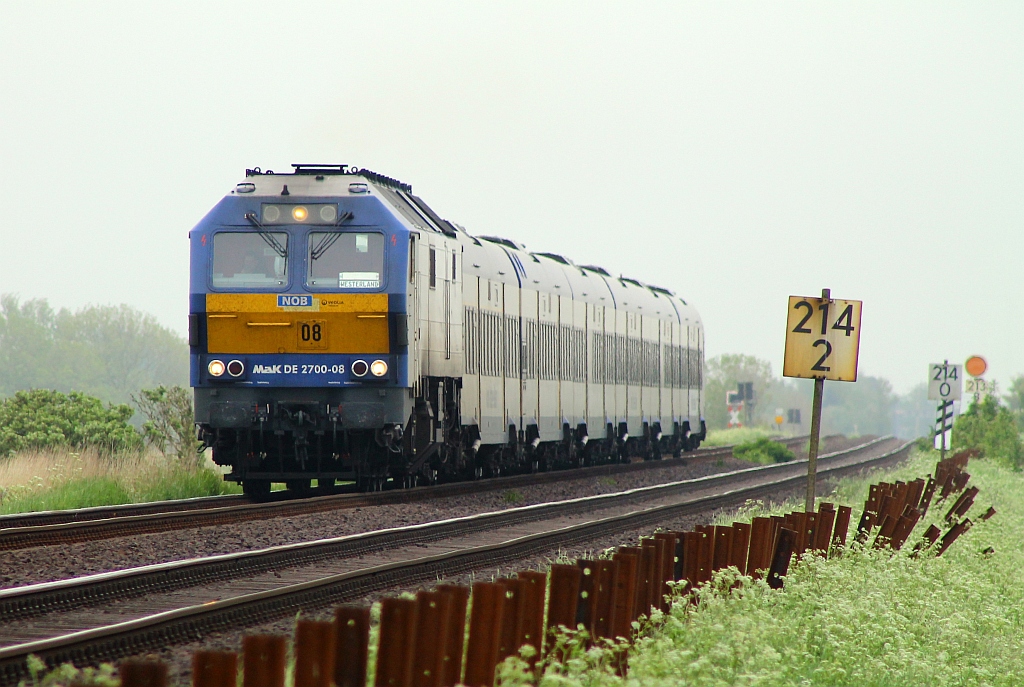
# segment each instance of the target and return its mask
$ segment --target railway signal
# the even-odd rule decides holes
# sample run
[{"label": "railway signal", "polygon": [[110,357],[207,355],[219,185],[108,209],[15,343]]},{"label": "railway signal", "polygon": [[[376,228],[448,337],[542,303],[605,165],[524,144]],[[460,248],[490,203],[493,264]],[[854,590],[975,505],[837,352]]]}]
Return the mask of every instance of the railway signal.
[{"label": "railway signal", "polygon": [[805,507],[806,513],[814,510],[817,453],[819,444],[821,408],[824,380],[853,382],[857,381],[862,301],[831,299],[830,289],[823,289],[820,298],[795,296],[789,297],[783,376],[815,379],[808,456],[808,479]]}]

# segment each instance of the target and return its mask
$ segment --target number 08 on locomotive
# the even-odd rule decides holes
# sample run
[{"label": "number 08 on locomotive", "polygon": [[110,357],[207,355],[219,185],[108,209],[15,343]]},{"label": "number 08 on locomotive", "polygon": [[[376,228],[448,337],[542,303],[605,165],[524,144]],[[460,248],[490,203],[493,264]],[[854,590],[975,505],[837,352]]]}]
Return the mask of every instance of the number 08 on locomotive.
[{"label": "number 08 on locomotive", "polygon": [[276,481],[299,493],[351,481],[368,490],[610,462],[656,459],[696,448],[705,437],[702,388],[703,330],[698,311],[671,291],[548,253],[532,253],[511,239],[473,235],[439,216],[403,182],[369,171],[340,165],[295,165],[289,174],[254,169],[190,231],[191,258],[189,336],[197,431],[218,465],[231,467],[226,479],[240,483],[247,494],[265,496]]}]

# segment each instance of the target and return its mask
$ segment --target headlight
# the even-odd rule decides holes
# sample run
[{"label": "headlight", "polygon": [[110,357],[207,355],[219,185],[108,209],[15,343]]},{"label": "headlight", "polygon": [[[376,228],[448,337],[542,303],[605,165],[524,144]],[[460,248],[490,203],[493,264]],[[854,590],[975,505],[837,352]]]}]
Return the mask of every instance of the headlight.
[{"label": "headlight", "polygon": [[240,377],[244,372],[245,368],[243,363],[239,360],[233,360],[227,364],[227,373],[233,377]]},{"label": "headlight", "polygon": [[301,222],[305,221],[308,217],[308,211],[306,207],[302,206],[295,206],[292,210],[292,216],[295,221]]},{"label": "headlight", "polygon": [[370,370],[373,375],[377,377],[381,377],[387,374],[388,366],[386,362],[382,360],[375,360],[370,366]]},{"label": "headlight", "polygon": [[362,377],[366,375],[368,371],[369,367],[365,361],[361,360],[357,360],[352,363],[351,368],[352,374],[358,377]]},{"label": "headlight", "polygon": [[211,360],[208,365],[208,371],[211,376],[216,377],[220,377],[224,374],[226,367],[222,361],[218,360]]}]

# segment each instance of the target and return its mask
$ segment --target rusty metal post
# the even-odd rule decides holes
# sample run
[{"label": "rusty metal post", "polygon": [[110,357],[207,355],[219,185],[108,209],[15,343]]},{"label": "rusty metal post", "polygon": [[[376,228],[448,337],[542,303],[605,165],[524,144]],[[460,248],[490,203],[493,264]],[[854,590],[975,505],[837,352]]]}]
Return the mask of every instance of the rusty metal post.
[{"label": "rusty metal post", "polygon": [[814,534],[813,548],[817,553],[823,556],[827,555],[834,528],[836,513],[831,504],[827,504],[827,509],[823,503],[819,510]]},{"label": "rusty metal post", "polygon": [[709,527],[697,527],[698,541],[697,572],[697,584],[709,581],[712,573],[714,558],[714,546],[713,529]]},{"label": "rusty metal post", "polygon": [[294,687],[331,687],[334,676],[335,644],[334,623],[308,620],[299,620],[296,624],[294,647],[295,664],[294,671]]},{"label": "rusty metal post", "polygon": [[544,644],[544,608],[547,580],[547,574],[536,571],[522,571],[517,574],[523,583],[520,591],[522,598],[519,646],[531,645],[536,649],[536,653],[528,661],[532,668],[543,654]]},{"label": "rusty metal post", "polygon": [[416,600],[393,597],[382,599],[375,681],[376,687],[410,687],[411,683],[415,644],[418,606]]},{"label": "rusty metal post", "polygon": [[505,588],[500,584],[483,582],[473,584],[470,617],[469,637],[466,652],[465,684],[469,687],[492,687],[495,679],[504,606]]},{"label": "rusty metal post", "polygon": [[652,582],[651,577],[656,566],[656,552],[652,541],[645,539],[641,542],[636,594],[634,604],[634,621],[641,616],[650,615],[650,589]]},{"label": "rusty metal post", "polygon": [[440,687],[452,687],[461,682],[464,652],[467,608],[470,590],[466,586],[446,584],[437,585],[436,591],[448,597],[449,602],[448,626],[445,632],[446,641],[443,656],[443,670],[439,683]]},{"label": "rusty metal post", "polygon": [[593,596],[591,617],[592,637],[597,638],[611,638],[614,625],[616,606],[616,594],[618,562],[613,560],[599,560],[595,562]]},{"label": "rusty metal post", "polygon": [[688,584],[688,591],[692,591],[696,587],[699,570],[699,563],[698,563],[700,543],[700,535],[695,532],[684,532],[683,537],[683,558],[682,575],[681,579],[685,579]]},{"label": "rusty metal post", "polygon": [[767,579],[770,587],[774,589],[783,588],[783,577],[787,574],[797,535],[794,531],[787,528],[781,528],[779,534]]},{"label": "rusty metal post", "polygon": [[663,611],[667,611],[669,607],[669,603],[667,598],[671,593],[671,589],[669,583],[676,579],[674,572],[677,564],[677,537],[676,533],[670,532],[663,532],[654,534],[655,540],[659,540],[664,542],[664,546],[661,575],[662,583],[659,601],[660,601],[660,607]]},{"label": "rusty metal post", "polygon": [[848,506],[839,506],[837,511],[835,523],[833,527],[832,545],[832,556],[845,547],[852,515],[852,508]]},{"label": "rusty metal post", "polygon": [[913,548],[911,557],[917,557],[920,552],[925,549],[932,546],[938,539],[942,532],[939,528],[934,525],[929,525],[922,537],[922,540],[917,543]]},{"label": "rusty metal post", "polygon": [[684,532],[677,531],[672,533],[675,537],[675,557],[672,581],[679,581],[685,579],[684,568],[684,555],[685,549],[684,540]]},{"label": "rusty metal post", "polygon": [[237,687],[238,654],[234,652],[220,651],[196,651],[192,658],[192,687]]},{"label": "rusty metal post", "polygon": [[366,687],[370,618],[370,607],[348,605],[335,608],[335,661],[334,680],[337,687]]},{"label": "rusty metal post", "polygon": [[741,574],[745,573],[750,541],[751,525],[747,523],[734,522],[731,527],[732,533],[728,561],[728,565],[736,568]]},{"label": "rusty metal post", "polygon": [[444,672],[444,663],[448,632],[450,627],[449,617],[451,609],[451,596],[439,591],[421,591],[417,592],[417,613],[411,681],[412,687],[440,687]]},{"label": "rusty metal post", "polygon": [[971,520],[966,518],[952,527],[942,538],[937,549],[936,556],[941,556],[959,536],[971,528],[973,524]]},{"label": "rusty metal post", "polygon": [[770,565],[766,561],[766,553],[771,543],[772,522],[770,518],[764,517],[756,517],[752,519],[751,527],[750,544],[747,565],[745,573],[758,580],[761,574],[756,571],[765,569]]},{"label": "rusty metal post", "polygon": [[927,510],[934,495],[937,485],[936,481],[933,477],[929,476],[917,507],[922,513],[922,517],[927,514]]},{"label": "rusty metal post", "polygon": [[994,516],[997,512],[994,506],[990,506],[985,512],[982,516],[981,520],[987,520]]},{"label": "rusty metal post", "polygon": [[577,559],[577,566],[581,572],[579,597],[577,603],[577,611],[575,619],[575,626],[582,626],[592,635],[592,611],[595,579],[594,574],[596,567],[596,561],[589,559]]},{"label": "rusty metal post", "polygon": [[972,506],[979,491],[978,487],[972,487],[963,491],[946,516],[946,521],[949,522],[956,518],[963,517]]},{"label": "rusty metal post", "polygon": [[130,659],[123,662],[118,669],[122,687],[166,687],[167,681],[167,665],[161,661]]},{"label": "rusty metal post", "polygon": [[639,556],[630,552],[624,552],[620,550],[614,554],[613,559],[618,565],[615,586],[615,608],[613,628],[613,636],[627,639],[631,637],[631,624],[634,617],[634,607],[637,573],[639,565]]},{"label": "rusty metal post", "polygon": [[910,535],[919,520],[921,516],[919,511],[915,508],[907,506],[905,513],[900,518],[890,540],[890,545],[893,550],[900,550]]},{"label": "rusty metal post", "polygon": [[521,614],[520,609],[522,596],[520,591],[524,581],[517,578],[498,579],[498,582],[504,589],[501,629],[499,639],[498,664],[510,656],[517,655],[519,647],[518,640],[521,634]]},{"label": "rusty metal post", "polygon": [[286,637],[274,635],[248,635],[243,638],[243,687],[284,687],[286,663]]},{"label": "rusty metal post", "polygon": [[712,569],[716,572],[729,566],[731,554],[733,529],[729,526],[714,526],[713,530],[714,544],[714,549]]},{"label": "rusty metal post", "polygon": [[575,621],[577,613],[577,607],[582,574],[578,566],[567,564],[555,564],[550,567],[550,593],[548,609],[548,632],[555,631],[560,625],[572,630],[576,629]]}]

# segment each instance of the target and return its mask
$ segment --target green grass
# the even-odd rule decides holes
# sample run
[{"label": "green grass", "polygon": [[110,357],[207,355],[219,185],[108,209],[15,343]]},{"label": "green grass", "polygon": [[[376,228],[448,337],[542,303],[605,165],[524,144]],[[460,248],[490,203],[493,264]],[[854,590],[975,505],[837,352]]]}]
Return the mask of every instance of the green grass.
[{"label": "green grass", "polygon": [[224,482],[220,473],[211,467],[189,468],[172,459],[150,454],[128,454],[105,459],[71,453],[55,454],[36,453],[24,458],[18,456],[4,460],[8,475],[17,474],[18,479],[10,479],[0,490],[0,514],[58,510],[206,496],[241,492],[237,485]]},{"label": "green grass", "polygon": [[0,506],[0,513],[6,514],[24,512],[72,509],[98,505],[117,505],[131,502],[131,498],[127,490],[117,480],[106,477],[85,477],[65,482],[46,489],[17,492],[4,499]]},{"label": "green grass", "polygon": [[707,438],[700,445],[707,447],[733,445],[753,441],[760,438],[774,436],[777,434],[766,429],[758,428],[744,428],[736,428],[717,430],[709,430]]},{"label": "green grass", "polygon": [[[629,679],[622,680],[611,673],[595,650],[551,671],[541,684],[590,685],[628,683],[632,685],[1013,685],[1024,683],[1024,566],[1024,476],[988,460],[974,460],[968,469],[981,492],[969,515],[976,521],[991,503],[998,511],[994,519],[977,523],[939,559],[927,554],[913,560],[908,551],[890,554],[855,546],[844,557],[825,560],[809,554],[792,567],[783,590],[775,591],[746,577],[738,586],[736,572],[722,571],[714,584],[702,590],[699,604],[676,603],[668,614],[657,614],[631,652]],[[841,482],[827,500],[855,506],[852,528],[856,526],[869,482],[924,476],[933,469],[938,452],[921,452],[894,471]],[[722,518],[725,523],[767,511],[759,504],[750,504],[741,515]],[[934,504],[926,521],[939,521],[951,504]],[[788,503],[767,510],[774,513],[793,510],[798,504]],[[911,544],[927,525],[920,523]],[[981,553],[991,545],[994,554]]]},{"label": "green grass", "polygon": [[790,461],[794,459],[794,453],[781,443],[772,440],[766,437],[757,439],[737,445],[733,450],[733,457],[758,464],[771,464]]}]

